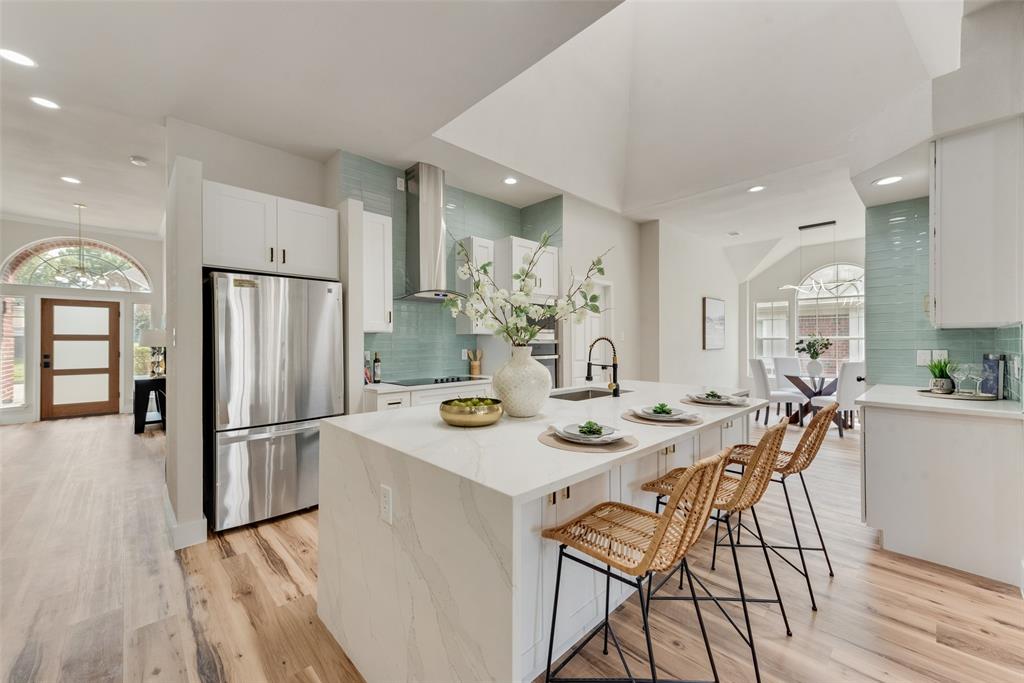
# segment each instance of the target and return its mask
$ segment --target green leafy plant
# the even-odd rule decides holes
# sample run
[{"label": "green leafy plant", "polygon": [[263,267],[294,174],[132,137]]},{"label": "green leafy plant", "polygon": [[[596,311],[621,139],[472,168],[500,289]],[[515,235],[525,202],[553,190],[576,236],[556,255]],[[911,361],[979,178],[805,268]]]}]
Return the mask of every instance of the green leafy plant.
[{"label": "green leafy plant", "polygon": [[662,402],[657,404],[652,408],[652,412],[656,414],[665,415],[671,415],[672,409],[666,403]]},{"label": "green leafy plant", "polygon": [[579,426],[579,433],[584,435],[593,436],[600,436],[603,432],[603,428],[597,423],[591,420],[589,420]]},{"label": "green leafy plant", "polygon": [[951,373],[957,368],[956,363],[947,358],[931,360],[927,367],[934,379],[952,379]]},{"label": "green leafy plant", "polygon": [[720,400],[724,397],[715,390],[709,390],[704,394],[704,398],[711,400]]},{"label": "green leafy plant", "polygon": [[814,335],[804,339],[802,339],[797,342],[795,349],[797,353],[803,353],[810,357],[812,360],[816,360],[828,350],[832,344],[831,340],[826,337]]}]

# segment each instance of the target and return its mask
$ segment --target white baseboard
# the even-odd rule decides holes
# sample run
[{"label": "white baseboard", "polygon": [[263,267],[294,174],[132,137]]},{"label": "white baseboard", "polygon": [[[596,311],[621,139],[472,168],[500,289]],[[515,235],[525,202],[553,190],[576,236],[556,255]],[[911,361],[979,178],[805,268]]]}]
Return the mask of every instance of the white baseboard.
[{"label": "white baseboard", "polygon": [[179,550],[194,545],[205,543],[207,539],[207,529],[208,525],[205,515],[196,520],[179,523],[177,519],[165,488],[164,504],[170,545],[173,550]]}]

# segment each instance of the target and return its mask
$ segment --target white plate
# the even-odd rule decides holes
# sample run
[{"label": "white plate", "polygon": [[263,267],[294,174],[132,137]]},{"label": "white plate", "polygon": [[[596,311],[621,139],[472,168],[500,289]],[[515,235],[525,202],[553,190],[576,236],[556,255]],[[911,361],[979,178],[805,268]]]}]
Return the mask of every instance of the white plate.
[{"label": "white plate", "polygon": [[616,442],[622,439],[626,435],[622,431],[606,425],[601,425],[603,429],[603,434],[595,436],[580,434],[578,422],[564,425],[553,425],[556,434],[560,437],[573,442],[587,444],[607,444]]},{"label": "white plate", "polygon": [[734,399],[734,397],[722,395],[724,396],[720,399],[709,399],[702,395],[687,394],[687,398],[692,401],[703,404],[710,405],[730,405]]},{"label": "white plate", "polygon": [[681,409],[672,407],[670,415],[659,414],[653,412],[653,406],[644,406],[632,408],[633,414],[643,418],[657,421],[676,422],[693,421],[701,418],[699,414],[688,412]]}]

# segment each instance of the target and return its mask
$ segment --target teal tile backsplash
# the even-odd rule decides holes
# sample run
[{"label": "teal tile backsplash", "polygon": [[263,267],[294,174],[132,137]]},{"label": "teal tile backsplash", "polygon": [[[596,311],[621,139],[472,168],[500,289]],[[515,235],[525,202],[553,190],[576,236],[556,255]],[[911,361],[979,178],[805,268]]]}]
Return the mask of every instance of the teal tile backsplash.
[{"label": "teal tile backsplash", "polygon": [[[461,360],[461,349],[477,349],[476,335],[457,335],[451,314],[436,303],[411,300],[395,301],[393,333],[364,334],[364,350],[381,354],[383,379],[395,379],[463,374],[468,373],[468,361]],[[455,289],[455,269],[456,241],[467,236],[478,236],[496,240],[509,236],[521,236],[537,240],[544,229],[553,234],[551,245],[561,246],[562,200],[560,196],[521,209],[451,186],[445,186],[446,224],[449,234],[447,276],[448,288]],[[341,168],[343,197],[363,200],[365,210],[392,217],[393,241],[394,292],[397,297],[409,291],[406,275],[406,194],[397,189],[397,179],[405,176],[404,169],[393,168],[351,153],[343,153]]]},{"label": "teal tile backsplash", "polygon": [[1006,355],[1007,367],[1004,380],[1004,394],[1006,398],[1018,401],[1022,401],[1022,387],[1021,378],[1014,374],[1014,361],[1016,361],[1016,368],[1020,369],[1024,360],[1024,327],[1019,324],[999,328],[995,330],[995,353]]},{"label": "teal tile backsplash", "polygon": [[[866,214],[865,284],[866,290],[866,357],[868,378],[871,383],[926,386],[930,378],[927,368],[916,367],[916,350],[945,349],[954,361],[978,363],[986,352],[1020,353],[1020,325],[998,329],[937,329],[932,326],[926,307],[930,290],[929,221],[929,205],[927,196],[916,199],[868,208]],[[1019,401],[1019,382],[1015,390]]]}]

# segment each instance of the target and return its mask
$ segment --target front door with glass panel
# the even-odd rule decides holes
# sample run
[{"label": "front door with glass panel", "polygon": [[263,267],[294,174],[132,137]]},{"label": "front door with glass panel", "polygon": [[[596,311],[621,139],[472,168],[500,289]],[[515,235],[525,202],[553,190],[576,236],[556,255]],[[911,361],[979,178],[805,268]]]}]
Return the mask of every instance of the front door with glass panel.
[{"label": "front door with glass panel", "polygon": [[117,413],[119,406],[119,304],[114,302],[43,299],[41,313],[41,419]]}]

